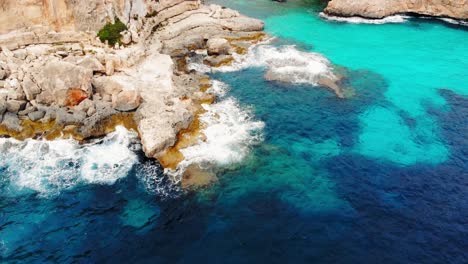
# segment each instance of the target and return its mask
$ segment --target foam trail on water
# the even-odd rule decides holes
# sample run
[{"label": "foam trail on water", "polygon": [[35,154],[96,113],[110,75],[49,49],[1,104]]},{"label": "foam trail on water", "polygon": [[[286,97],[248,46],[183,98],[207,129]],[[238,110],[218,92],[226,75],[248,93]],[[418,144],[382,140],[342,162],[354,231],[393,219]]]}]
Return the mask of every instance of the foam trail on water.
[{"label": "foam trail on water", "polygon": [[224,97],[230,86],[218,81],[213,81],[213,85],[210,91],[220,97],[220,101],[211,105],[202,105],[206,111],[200,116],[200,120],[204,125],[205,129],[202,130],[203,135],[203,139],[199,139],[199,143],[181,150],[185,158],[179,165],[178,172],[183,172],[189,165],[194,164],[207,165],[217,167],[224,167],[241,162],[250,152],[252,146],[262,141],[262,133],[264,126],[263,122],[254,120],[253,113],[248,109],[242,109],[236,100],[232,97]]},{"label": "foam trail on water", "polygon": [[328,79],[333,80],[337,78],[334,73],[332,63],[319,53],[299,51],[294,45],[289,45],[278,47],[263,43],[250,48],[248,53],[244,55],[233,54],[234,61],[231,65],[214,68],[210,68],[198,62],[194,62],[189,65],[190,68],[205,72],[213,71],[214,72],[233,72],[255,67],[261,67],[266,69],[265,78],[269,80],[298,84],[303,84],[318,85],[322,79]]},{"label": "foam trail on water", "polygon": [[458,25],[464,26],[468,26],[468,21],[459,20],[455,19],[447,18],[438,18],[441,20],[448,23]]},{"label": "foam trail on water", "polygon": [[406,22],[409,17],[408,16],[398,15],[389,16],[381,19],[368,19],[361,17],[343,17],[328,15],[322,12],[318,15],[322,18],[332,21],[343,22],[355,24],[378,24],[397,23],[401,23]]},{"label": "foam trail on water", "polygon": [[32,190],[45,196],[57,194],[63,190],[71,188],[81,183],[104,184],[113,184],[119,179],[125,177],[133,166],[138,160],[136,154],[128,148],[137,138],[136,133],[129,131],[122,127],[117,127],[116,131],[99,140],[83,145],[72,139],[62,139],[51,141],[29,139],[24,141],[2,138],[0,140],[0,170],[4,170],[0,175],[2,182],[8,184],[8,189],[17,192]]}]

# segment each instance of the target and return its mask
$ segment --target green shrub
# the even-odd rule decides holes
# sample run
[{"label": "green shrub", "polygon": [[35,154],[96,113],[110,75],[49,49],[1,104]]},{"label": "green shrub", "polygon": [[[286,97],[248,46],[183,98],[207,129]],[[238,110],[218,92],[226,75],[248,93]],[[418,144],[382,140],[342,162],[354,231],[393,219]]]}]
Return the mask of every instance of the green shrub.
[{"label": "green shrub", "polygon": [[98,36],[102,42],[108,41],[109,45],[114,45],[117,43],[121,44],[120,39],[121,37],[120,32],[127,30],[127,26],[123,23],[117,18],[115,18],[115,22],[114,24],[108,23],[98,32]]}]

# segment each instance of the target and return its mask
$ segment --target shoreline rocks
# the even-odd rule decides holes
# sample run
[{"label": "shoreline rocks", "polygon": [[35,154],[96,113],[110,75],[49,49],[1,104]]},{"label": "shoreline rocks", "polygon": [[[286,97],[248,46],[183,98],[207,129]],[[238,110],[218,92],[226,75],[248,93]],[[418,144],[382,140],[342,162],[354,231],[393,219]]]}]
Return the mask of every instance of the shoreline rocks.
[{"label": "shoreline rocks", "polygon": [[328,4],[324,11],[328,15],[347,17],[356,16],[373,19],[380,19],[388,16],[400,14],[415,14],[427,16],[453,18],[453,19],[468,20],[468,0],[394,0],[390,1],[384,0],[331,0]]},{"label": "shoreline rocks", "polygon": [[[207,76],[188,70],[184,62],[190,54],[202,50],[207,61],[229,63],[231,54],[245,52],[248,46],[264,35],[262,21],[246,17],[233,10],[214,5],[204,5],[198,0],[175,0],[143,1],[133,0],[115,1],[93,0],[89,2],[96,8],[87,13],[96,16],[87,24],[85,17],[63,17],[52,14],[48,17],[38,17],[37,13],[42,7],[39,1],[15,1],[7,0],[0,14],[8,14],[8,18],[15,20],[10,14],[23,14],[18,20],[0,28],[0,47],[0,136],[10,136],[18,139],[35,138],[54,139],[58,137],[73,137],[79,140],[102,136],[113,131],[118,124],[138,131],[146,156],[167,161],[172,154],[178,157],[168,167],[174,168],[180,157],[179,147],[194,144],[197,140],[184,140],[182,144],[177,144],[184,137],[199,135],[194,124],[203,103],[213,103],[214,96],[206,92]],[[112,48],[96,40],[96,31],[106,23],[111,23],[116,17],[129,28],[121,33],[121,41]],[[90,8],[78,2],[68,6],[60,6],[64,14],[80,14]]]}]

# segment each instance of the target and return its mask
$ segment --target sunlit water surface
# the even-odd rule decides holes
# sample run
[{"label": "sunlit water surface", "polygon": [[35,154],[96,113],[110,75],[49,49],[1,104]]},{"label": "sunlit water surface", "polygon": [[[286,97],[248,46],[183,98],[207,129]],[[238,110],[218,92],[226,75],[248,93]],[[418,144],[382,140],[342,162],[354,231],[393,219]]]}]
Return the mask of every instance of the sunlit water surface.
[{"label": "sunlit water surface", "polygon": [[[278,38],[264,48],[263,56],[298,56],[298,51],[315,52],[344,69],[346,77],[343,84],[351,97],[341,100],[326,88],[305,84],[291,86],[264,80],[265,64],[246,65],[238,71],[211,73],[212,78],[225,84],[226,93],[217,107],[222,108],[232,131],[217,152],[230,147],[229,155],[215,157],[230,162],[218,176],[218,182],[200,191],[187,193],[161,175],[162,171],[155,162],[142,159],[141,153],[129,150],[136,136],[123,130],[107,137],[103,142],[82,147],[72,142],[59,143],[0,141],[0,260],[7,262],[50,262],[233,263],[468,263],[468,28],[430,19],[408,19],[402,24],[357,24],[328,21],[318,16],[323,4],[306,1],[292,1],[282,4],[266,0],[243,1],[211,0],[265,20],[267,33]],[[305,66],[304,73],[318,71]],[[243,152],[236,152],[239,145]]]}]

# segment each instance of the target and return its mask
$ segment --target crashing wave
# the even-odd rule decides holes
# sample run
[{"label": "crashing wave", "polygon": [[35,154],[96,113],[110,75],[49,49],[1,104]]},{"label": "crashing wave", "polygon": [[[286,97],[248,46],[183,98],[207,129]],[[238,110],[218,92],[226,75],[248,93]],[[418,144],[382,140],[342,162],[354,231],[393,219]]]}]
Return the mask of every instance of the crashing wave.
[{"label": "crashing wave", "polygon": [[407,16],[400,15],[396,15],[385,17],[381,19],[369,19],[361,17],[342,17],[330,15],[326,14],[322,12],[318,15],[322,18],[332,21],[343,22],[355,24],[378,24],[397,23],[401,23],[406,22],[409,17]]},{"label": "crashing wave", "polygon": [[260,45],[255,47],[246,55],[235,56],[235,61],[232,65],[215,68],[214,71],[227,72],[237,71],[252,67],[265,67],[266,71],[265,75],[266,79],[271,80],[299,84],[303,84],[318,85],[323,78],[336,79],[331,63],[325,57],[318,53],[298,51],[295,46],[290,45],[279,47],[268,45]]},{"label": "crashing wave", "polygon": [[160,199],[173,198],[178,197],[182,192],[179,184],[180,180],[179,178],[169,177],[172,175],[164,175],[162,166],[154,160],[147,160],[143,162],[136,165],[136,176],[147,192],[152,194],[156,194]]},{"label": "crashing wave", "polygon": [[1,180],[8,185],[9,190],[20,192],[26,190],[37,192],[44,196],[53,195],[82,183],[95,184],[113,184],[119,179],[125,177],[138,160],[136,155],[130,148],[137,138],[137,134],[129,131],[122,127],[117,127],[116,131],[99,140],[83,145],[72,139],[61,139],[52,141],[29,139],[22,141],[12,139],[0,138],[0,164]]},{"label": "crashing wave", "polygon": [[203,105],[205,112],[200,116],[200,120],[205,128],[202,130],[203,138],[200,138],[197,144],[180,150],[184,156],[185,159],[179,164],[176,172],[171,173],[175,175],[179,175],[185,171],[190,165],[196,164],[205,167],[224,167],[241,162],[250,152],[252,146],[262,141],[262,133],[264,126],[263,122],[254,120],[253,114],[250,109],[241,108],[236,100],[232,97],[225,97],[228,87],[228,85],[218,81],[213,81],[213,85],[209,91],[217,95],[221,100],[215,104],[209,105]]},{"label": "crashing wave", "polygon": [[263,67],[266,69],[265,78],[269,80],[297,84],[323,85],[327,87],[329,83],[335,83],[339,78],[335,75],[333,66],[325,57],[318,53],[312,52],[306,52],[298,50],[294,45],[290,45],[278,47],[263,43],[250,48],[248,53],[244,55],[237,54],[233,54],[234,62],[230,65],[212,68],[205,65],[195,59],[189,64],[189,68],[203,72],[233,72],[256,67]]},{"label": "crashing wave", "polygon": [[464,26],[468,26],[468,21],[459,20],[455,19],[447,18],[437,18],[440,20],[444,21],[444,22],[456,25]]}]

